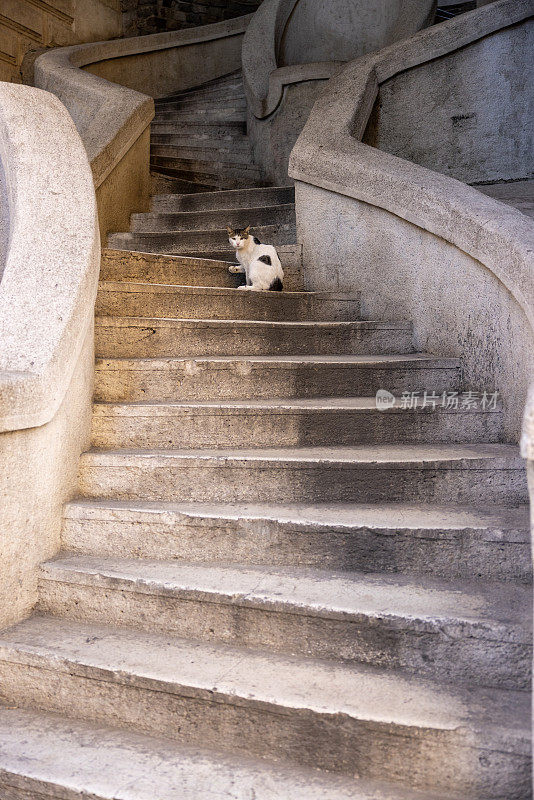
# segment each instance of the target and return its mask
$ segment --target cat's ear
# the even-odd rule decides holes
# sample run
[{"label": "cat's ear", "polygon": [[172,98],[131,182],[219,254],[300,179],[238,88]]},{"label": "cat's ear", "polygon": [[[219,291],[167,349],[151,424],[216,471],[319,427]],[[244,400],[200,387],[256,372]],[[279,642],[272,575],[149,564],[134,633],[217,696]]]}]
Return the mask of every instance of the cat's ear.
[{"label": "cat's ear", "polygon": [[244,233],[248,234],[250,230],[251,225],[250,227],[250,225],[246,227],[243,231]]},{"label": "cat's ear", "polygon": [[233,236],[234,232],[233,229],[228,226],[227,227],[227,231],[230,236]]}]

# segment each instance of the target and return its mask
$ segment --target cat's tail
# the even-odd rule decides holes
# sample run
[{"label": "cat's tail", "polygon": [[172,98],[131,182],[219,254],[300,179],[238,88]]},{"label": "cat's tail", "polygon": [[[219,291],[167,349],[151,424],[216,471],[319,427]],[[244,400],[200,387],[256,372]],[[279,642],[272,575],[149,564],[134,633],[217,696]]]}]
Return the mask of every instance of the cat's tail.
[{"label": "cat's tail", "polygon": [[283,285],[281,279],[278,277],[274,279],[269,288],[270,291],[283,291]]}]

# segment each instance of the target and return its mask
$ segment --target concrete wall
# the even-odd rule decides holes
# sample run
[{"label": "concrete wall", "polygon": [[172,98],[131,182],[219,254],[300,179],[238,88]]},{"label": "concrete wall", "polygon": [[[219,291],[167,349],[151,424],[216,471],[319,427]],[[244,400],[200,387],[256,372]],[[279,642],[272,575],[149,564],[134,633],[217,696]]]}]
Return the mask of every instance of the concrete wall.
[{"label": "concrete wall", "polygon": [[534,146],[532,121],[534,117],[534,82],[525,78],[531,69],[534,49],[534,20],[527,24],[493,34],[459,51],[434,60],[395,76],[381,85],[372,143],[381,149],[469,183],[511,180],[531,177],[534,169]]},{"label": "concrete wall", "polygon": [[[411,3],[400,3],[389,0],[375,0],[371,2],[355,2],[351,0],[331,0],[327,3],[314,0],[298,0],[285,26],[278,47],[278,66],[325,61],[348,61],[386,46],[399,38],[397,32],[400,17],[408,17],[412,12]],[[418,29],[416,12],[412,32]],[[426,4],[418,3],[424,11]]]},{"label": "concrete wall", "polygon": [[68,112],[54,96],[33,88],[4,83],[0,85],[0,150],[3,202],[1,230],[9,226],[9,240],[0,235],[0,249],[3,267],[0,295],[0,629],[29,613],[37,598],[37,568],[41,561],[54,555],[59,547],[63,504],[75,493],[79,455],[89,444],[94,360],[93,335],[94,308],[100,260],[96,207],[91,171],[85,151]]},{"label": "concrete wall", "polygon": [[0,7],[0,81],[22,82],[20,69],[24,56],[28,51],[116,37],[122,34],[122,17],[121,0],[45,0],[2,0]]},{"label": "concrete wall", "polygon": [[518,441],[529,382],[534,375],[534,336],[531,325],[518,300],[485,264],[439,236],[384,209],[316,187],[296,182],[298,238],[303,245],[305,289],[321,291],[362,291],[362,313],[366,319],[411,320],[414,324],[416,350],[443,356],[461,357],[465,389],[498,391],[506,403],[507,440]]}]

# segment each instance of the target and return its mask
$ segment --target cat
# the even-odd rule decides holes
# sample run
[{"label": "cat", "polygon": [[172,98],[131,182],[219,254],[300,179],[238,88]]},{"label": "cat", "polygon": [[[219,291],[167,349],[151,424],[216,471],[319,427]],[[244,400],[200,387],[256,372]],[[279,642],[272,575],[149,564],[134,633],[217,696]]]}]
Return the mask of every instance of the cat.
[{"label": "cat", "polygon": [[237,229],[227,228],[230,244],[234,247],[239,264],[230,266],[228,271],[233,274],[245,273],[246,283],[238,288],[259,291],[282,291],[284,274],[278,254],[273,246],[262,244],[258,238],[250,234],[250,225],[244,229]]}]

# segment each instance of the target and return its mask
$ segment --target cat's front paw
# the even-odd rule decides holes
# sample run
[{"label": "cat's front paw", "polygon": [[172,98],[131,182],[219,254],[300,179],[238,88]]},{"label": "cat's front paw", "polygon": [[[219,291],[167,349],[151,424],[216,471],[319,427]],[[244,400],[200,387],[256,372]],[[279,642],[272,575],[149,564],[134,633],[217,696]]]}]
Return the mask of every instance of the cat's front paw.
[{"label": "cat's front paw", "polygon": [[230,265],[228,269],[229,273],[234,274],[238,274],[242,273],[242,267],[239,265]]}]

